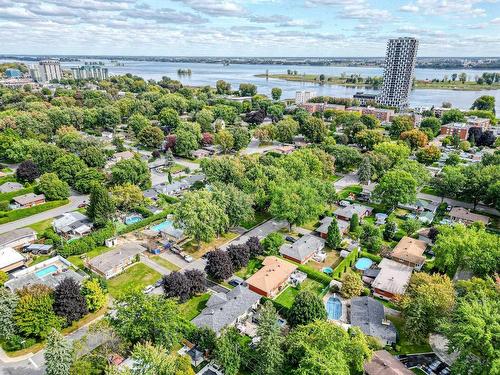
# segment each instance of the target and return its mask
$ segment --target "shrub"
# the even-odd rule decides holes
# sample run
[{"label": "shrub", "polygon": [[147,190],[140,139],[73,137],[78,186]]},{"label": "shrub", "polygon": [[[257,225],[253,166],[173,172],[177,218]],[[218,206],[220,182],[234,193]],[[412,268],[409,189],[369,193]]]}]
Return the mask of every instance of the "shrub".
[{"label": "shrub", "polygon": [[105,227],[94,232],[86,236],[65,244],[57,253],[65,257],[73,255],[80,255],[90,251],[94,249],[95,247],[104,245],[106,239],[114,236],[115,232],[115,228],[113,224],[110,224]]},{"label": "shrub", "polygon": [[298,270],[303,272],[306,273],[309,278],[318,282],[326,286],[329,285],[332,280],[333,279],[329,276],[325,274],[310,267],[303,265],[298,265]]}]

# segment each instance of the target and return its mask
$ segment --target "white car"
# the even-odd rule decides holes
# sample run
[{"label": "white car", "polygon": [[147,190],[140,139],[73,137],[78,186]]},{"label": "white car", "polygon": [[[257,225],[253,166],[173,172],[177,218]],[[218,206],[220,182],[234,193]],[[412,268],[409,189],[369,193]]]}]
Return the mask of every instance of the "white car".
[{"label": "white car", "polygon": [[193,262],[194,260],[194,258],[193,257],[189,255],[185,255],[184,258],[185,261],[189,263]]},{"label": "white car", "polygon": [[149,285],[145,287],[143,291],[144,294],[148,294],[152,292],[154,290],[154,286],[153,285]]}]

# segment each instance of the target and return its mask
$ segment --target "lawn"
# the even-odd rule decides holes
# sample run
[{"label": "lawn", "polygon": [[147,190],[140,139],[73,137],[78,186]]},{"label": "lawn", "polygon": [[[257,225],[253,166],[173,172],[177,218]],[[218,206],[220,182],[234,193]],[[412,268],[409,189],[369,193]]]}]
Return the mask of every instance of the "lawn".
[{"label": "lawn", "polygon": [[393,323],[397,330],[398,334],[398,341],[396,346],[397,350],[395,351],[390,351],[394,354],[405,354],[420,353],[431,352],[432,350],[428,343],[424,344],[416,344],[412,343],[406,335],[404,328],[404,319],[400,317],[388,316],[388,319]]},{"label": "lawn", "polygon": [[317,262],[313,260],[311,260],[307,262],[307,266],[316,270],[320,271],[325,267],[330,267],[334,268],[336,266],[340,259],[339,252],[335,251],[336,250],[326,251],[327,257],[324,262]]},{"label": "lawn", "polygon": [[161,274],[142,263],[139,262],[128,268],[124,272],[108,281],[108,289],[111,296],[116,298],[127,292],[134,290],[142,290],[147,286],[153,284],[161,278]]},{"label": "lawn", "polygon": [[188,320],[191,320],[197,316],[205,307],[207,302],[210,297],[210,293],[206,293],[201,295],[194,297],[184,303],[179,304],[179,309],[181,316]]},{"label": "lawn", "polygon": [[239,225],[242,227],[248,230],[258,225],[271,218],[270,214],[266,212],[262,212],[258,211],[259,212],[255,212],[254,217],[250,220],[244,221]]},{"label": "lawn", "polygon": [[49,255],[35,255],[33,258],[32,262],[28,265],[31,266],[33,266],[42,262],[46,260],[51,258],[53,256]]},{"label": "lawn", "polygon": [[362,188],[360,185],[352,185],[346,187],[339,192],[339,198],[342,199],[346,199],[350,194],[351,193],[357,194],[361,193],[363,189]]},{"label": "lawn", "polygon": [[300,289],[295,287],[289,286],[284,290],[275,298],[275,302],[287,308],[291,307],[296,297],[300,290],[308,290],[318,295],[323,291],[324,287],[321,283],[315,281],[308,278],[301,284]]},{"label": "lawn", "polygon": [[438,192],[433,188],[429,186],[424,186],[420,191],[421,193],[426,194],[437,196],[439,196]]},{"label": "lawn", "polygon": [[26,194],[31,193],[34,191],[34,187],[32,186],[15,191],[11,192],[3,193],[0,194],[0,201],[10,201],[15,197]]},{"label": "lawn", "polygon": [[173,271],[177,271],[181,268],[176,265],[170,262],[164,258],[159,255],[155,255],[156,256],[152,256],[150,259],[167,269]]},{"label": "lawn", "polygon": [[84,268],[83,259],[86,257],[90,259],[109,251],[113,249],[103,246],[99,246],[88,252],[84,254],[80,255],[75,255],[68,257],[68,260],[74,265],[79,268]]},{"label": "lawn", "polygon": [[30,225],[28,226],[31,228],[37,232],[39,234],[43,233],[46,229],[51,228],[54,218],[50,218]]},{"label": "lawn", "polygon": [[316,217],[315,219],[309,221],[299,226],[308,230],[314,231],[312,230],[314,230],[318,227],[319,221]]},{"label": "lawn", "polygon": [[259,259],[253,258],[251,259],[250,259],[246,267],[244,267],[235,273],[235,275],[243,279],[247,279],[248,278],[260,269],[262,265],[262,261]]},{"label": "lawn", "polygon": [[8,211],[0,211],[0,224],[2,224],[14,221],[30,216],[52,209],[58,207],[68,204],[70,200],[66,199],[64,200],[60,200],[48,202],[35,206],[28,208],[14,210]]},{"label": "lawn", "polygon": [[232,232],[228,232],[215,239],[209,243],[202,242],[200,248],[195,241],[191,240],[187,242],[183,245],[183,250],[188,253],[192,256],[197,259],[201,257],[206,253],[230,241],[238,236],[238,234]]},{"label": "lawn", "polygon": [[168,172],[169,170],[171,174],[174,174],[182,171],[187,168],[186,167],[182,165],[176,163],[174,164],[168,168]]}]

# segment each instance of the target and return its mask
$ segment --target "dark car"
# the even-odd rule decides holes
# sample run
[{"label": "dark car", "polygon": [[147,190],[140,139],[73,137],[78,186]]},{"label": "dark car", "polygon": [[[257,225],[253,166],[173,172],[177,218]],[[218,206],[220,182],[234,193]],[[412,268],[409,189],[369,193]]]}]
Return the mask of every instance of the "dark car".
[{"label": "dark car", "polygon": [[163,285],[163,279],[161,279],[157,281],[154,285],[155,288],[160,287]]},{"label": "dark car", "polygon": [[236,287],[240,285],[241,283],[241,281],[234,279],[232,280],[231,280],[227,283],[230,285],[234,287]]},{"label": "dark car", "polygon": [[286,241],[293,243],[297,241],[296,240],[294,237],[290,236],[287,236],[285,237]]}]

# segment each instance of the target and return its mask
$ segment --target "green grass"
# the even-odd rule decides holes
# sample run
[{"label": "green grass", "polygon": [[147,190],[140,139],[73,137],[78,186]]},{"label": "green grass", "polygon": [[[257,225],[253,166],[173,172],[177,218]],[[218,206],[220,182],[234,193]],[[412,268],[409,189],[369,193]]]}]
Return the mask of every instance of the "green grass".
[{"label": "green grass", "polygon": [[415,344],[408,338],[404,329],[404,319],[400,317],[388,316],[388,319],[393,323],[397,330],[398,334],[397,351],[391,351],[395,354],[405,354],[420,353],[431,352],[432,350],[428,343],[424,344]]},{"label": "green grass", "polygon": [[247,279],[248,278],[260,269],[262,265],[262,261],[259,259],[253,258],[251,259],[250,259],[246,267],[244,267],[235,273],[235,275],[243,279]]},{"label": "green grass", "polygon": [[362,188],[360,185],[352,185],[346,187],[340,191],[339,196],[340,199],[346,199],[350,194],[351,193],[357,194],[361,193],[363,189]]},{"label": "green grass", "polygon": [[84,254],[80,255],[75,255],[68,257],[68,260],[74,265],[79,268],[83,268],[84,267],[83,260],[82,256],[87,258],[90,259],[107,252],[113,249],[105,246],[99,246],[88,252]]},{"label": "green grass", "polygon": [[28,227],[33,229],[34,230],[39,234],[43,233],[46,229],[51,228],[53,220],[55,220],[52,218],[50,218],[45,220],[29,225]]},{"label": "green grass", "polygon": [[17,181],[15,176],[11,175],[7,175],[9,176],[0,177],[0,185],[4,184],[6,182],[15,182]]},{"label": "green grass", "polygon": [[210,297],[210,293],[207,293],[194,297],[184,303],[179,304],[180,315],[186,319],[191,320],[197,316],[205,307],[207,302]]},{"label": "green grass", "polygon": [[319,221],[316,217],[315,219],[309,221],[299,226],[301,227],[312,231],[316,229],[317,226],[318,228]]},{"label": "green grass", "polygon": [[186,169],[186,167],[182,165],[176,163],[174,164],[168,168],[171,174],[174,174],[182,171]]},{"label": "green grass", "polygon": [[9,202],[15,197],[26,194],[31,193],[34,191],[34,187],[32,186],[15,191],[6,193],[1,193],[0,196],[0,201],[9,201]]},{"label": "green grass", "polygon": [[439,196],[438,192],[433,188],[429,186],[425,186],[419,191],[424,194],[428,194],[436,196]]},{"label": "green grass", "polygon": [[135,290],[142,290],[147,286],[153,284],[161,278],[161,274],[142,263],[139,262],[128,268],[122,273],[108,281],[108,289],[111,296],[116,298],[128,292]]},{"label": "green grass", "polygon": [[270,214],[266,212],[262,212],[258,211],[259,212],[255,212],[254,217],[250,220],[244,221],[239,225],[242,227],[248,230],[256,226],[257,225],[262,223],[267,220],[271,218]]},{"label": "green grass", "polygon": [[65,205],[69,203],[68,199],[60,200],[48,202],[33,207],[27,208],[8,211],[4,211],[0,212],[0,224],[3,224],[14,221],[37,214],[45,211]]},{"label": "green grass", "polygon": [[173,271],[177,271],[181,268],[176,265],[170,262],[162,257],[158,255],[154,255],[156,256],[152,256],[150,259],[167,269]]},{"label": "green grass", "polygon": [[37,255],[33,257],[33,261],[29,264],[29,266],[33,266],[42,262],[46,260],[51,258],[53,256],[49,255]]},{"label": "green grass", "polygon": [[307,279],[301,284],[300,289],[295,287],[289,286],[283,291],[275,298],[275,302],[287,308],[291,307],[296,297],[301,290],[308,290],[318,295],[320,295],[324,288],[322,284],[316,281],[309,279]]}]

